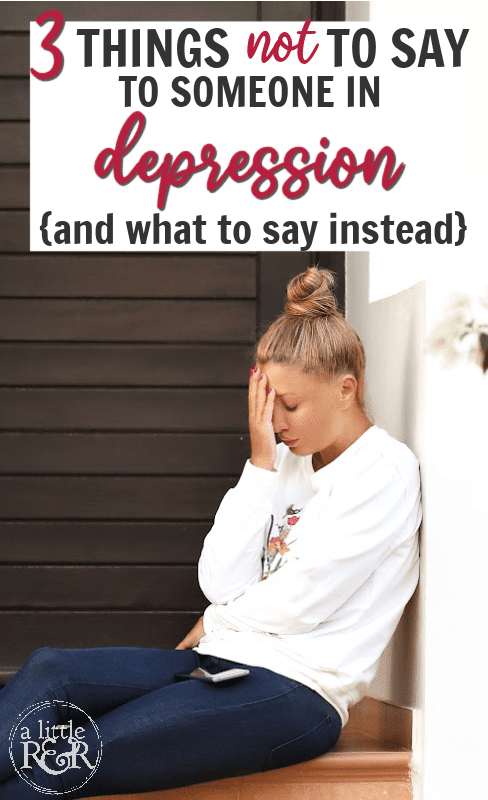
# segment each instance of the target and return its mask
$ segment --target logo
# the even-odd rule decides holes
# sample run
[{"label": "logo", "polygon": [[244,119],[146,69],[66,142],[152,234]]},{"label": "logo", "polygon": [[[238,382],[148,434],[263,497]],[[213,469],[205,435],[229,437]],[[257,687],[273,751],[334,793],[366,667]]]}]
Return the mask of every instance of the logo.
[{"label": "logo", "polygon": [[[68,793],[80,788],[88,782],[99,766],[102,752],[102,743],[97,725],[86,712],[69,702],[54,700],[35,704],[21,713],[10,734],[9,751],[12,762],[18,775],[33,788],[46,794],[57,795]],[[52,724],[47,720],[51,714],[53,720],[60,719],[66,720],[61,724]],[[56,783],[53,776],[70,773]],[[69,785],[68,789],[53,789],[54,785],[60,786]]]}]

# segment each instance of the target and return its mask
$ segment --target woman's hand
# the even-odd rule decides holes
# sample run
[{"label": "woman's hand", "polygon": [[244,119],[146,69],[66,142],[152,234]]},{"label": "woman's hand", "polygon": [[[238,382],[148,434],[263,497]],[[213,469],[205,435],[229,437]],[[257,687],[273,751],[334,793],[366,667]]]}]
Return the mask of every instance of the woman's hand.
[{"label": "woman's hand", "polygon": [[205,634],[203,623],[203,614],[199,619],[195,625],[187,635],[174,649],[179,650],[190,649],[198,645],[200,640]]},{"label": "woman's hand", "polygon": [[276,458],[276,444],[272,420],[275,395],[275,391],[269,387],[267,376],[256,366],[251,371],[249,386],[249,426],[251,441],[251,464],[269,470],[273,470]]}]

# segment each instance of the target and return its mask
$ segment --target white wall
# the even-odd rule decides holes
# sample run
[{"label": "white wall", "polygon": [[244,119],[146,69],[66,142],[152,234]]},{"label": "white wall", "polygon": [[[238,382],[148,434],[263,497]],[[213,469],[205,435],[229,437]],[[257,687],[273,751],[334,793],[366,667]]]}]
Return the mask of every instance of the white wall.
[{"label": "white wall", "polygon": [[[368,253],[351,252],[346,255],[346,295],[347,317],[362,339],[367,355],[366,390],[367,409],[373,421],[401,441],[405,442],[420,459],[422,450],[421,430],[425,301],[425,283],[421,283],[386,298],[370,302],[370,259]],[[412,708],[418,707],[419,677],[415,669],[422,658],[417,653],[419,591],[409,603],[394,636],[384,655],[377,675],[368,692],[370,696]]]},{"label": "white wall", "polygon": [[[469,234],[463,248],[436,247],[409,260],[398,248],[372,250],[370,254],[350,253],[347,260],[347,317],[364,337],[369,361],[366,384],[377,422],[408,443],[420,458],[424,501],[424,521],[421,546],[422,566],[420,592],[406,630],[400,632],[374,685],[374,694],[414,706],[414,749],[412,771],[415,800],[452,800],[485,797],[488,780],[488,696],[485,688],[488,581],[485,572],[488,561],[487,463],[488,457],[488,374],[464,356],[450,366],[428,345],[429,335],[443,317],[452,298],[463,293],[476,307],[476,313],[486,313],[479,301],[488,296],[488,273],[485,243],[487,174],[481,100],[486,72],[486,48],[479,46],[470,52],[476,67],[464,90],[471,97],[473,117],[463,119],[453,140],[454,180],[470,192],[466,202]],[[470,30],[473,39],[488,28],[488,7],[484,3],[374,2],[370,3],[370,21],[393,20],[401,25],[426,20],[425,27],[442,27],[445,16]],[[401,673],[398,679],[396,655],[415,630],[417,642],[416,667],[410,676]],[[482,157],[476,168],[471,167],[470,157],[477,151]],[[460,156],[466,166],[463,176],[455,166]],[[453,97],[453,116],[457,107]]]}]

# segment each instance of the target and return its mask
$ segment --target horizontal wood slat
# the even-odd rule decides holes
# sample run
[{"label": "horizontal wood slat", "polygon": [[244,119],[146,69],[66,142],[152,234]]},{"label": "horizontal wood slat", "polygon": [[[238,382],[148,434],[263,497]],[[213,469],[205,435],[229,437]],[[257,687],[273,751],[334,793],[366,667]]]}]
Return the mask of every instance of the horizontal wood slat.
[{"label": "horizontal wood slat", "polygon": [[196,566],[148,566],[144,565],[118,566],[4,565],[0,565],[0,609],[91,609],[106,610],[113,609],[183,611],[203,611],[208,602],[199,587]]},{"label": "horizontal wood slat", "polygon": [[210,529],[213,522],[173,522],[98,522],[84,520],[80,521],[25,522],[11,521],[0,522],[1,558],[2,562],[43,563],[166,563],[197,564],[200,555],[204,538]]},{"label": "horizontal wood slat", "polygon": [[16,35],[0,34],[0,77],[11,76],[20,76],[29,77],[29,35]]},{"label": "horizontal wood slat", "polygon": [[248,383],[252,349],[248,346],[222,344],[218,347],[199,345],[176,345],[148,344],[144,345],[100,344],[0,344],[0,385],[8,385],[123,386],[244,386]]},{"label": "horizontal wood slat", "polygon": [[250,341],[251,333],[255,325],[255,304],[251,301],[239,300],[223,302],[216,301],[186,300],[64,300],[36,299],[12,300],[2,299],[0,303],[0,338],[4,341],[47,341],[214,341],[218,342],[235,341]]},{"label": "horizontal wood slat", "polygon": [[175,648],[197,621],[201,613],[141,611],[86,612],[82,611],[35,611],[0,612],[0,628],[2,632],[0,659],[0,670],[6,677],[18,668],[33,650],[47,646],[75,648],[88,647],[120,647],[125,646],[138,647]]},{"label": "horizontal wood slat", "polygon": [[247,431],[247,389],[98,389],[0,388],[0,430],[19,429],[60,429],[148,430],[163,431],[180,430],[195,431]]},{"label": "horizontal wood slat", "polygon": [[197,520],[213,518],[226,491],[237,483],[237,478],[221,477],[59,477],[28,477],[0,476],[0,515],[2,519],[164,519],[168,520],[183,519]]},{"label": "horizontal wood slat", "polygon": [[0,474],[83,474],[112,475],[134,474],[169,475],[235,475],[241,471],[250,452],[247,435],[210,433],[174,434],[136,433],[132,434],[102,433],[0,433]]},{"label": "horizontal wood slat", "polygon": [[313,4],[304,0],[300,2],[287,0],[278,0],[278,2],[261,2],[261,17],[263,21],[295,21],[297,22],[312,18],[316,18],[312,13],[311,5],[320,5],[317,3]]},{"label": "horizontal wood slat", "polygon": [[6,253],[25,252],[29,252],[30,241],[29,222],[29,211],[0,211],[0,252]]},{"label": "horizontal wood slat", "polygon": [[30,95],[29,84],[29,78],[0,78],[0,120],[5,121],[21,121],[29,119],[29,99]]},{"label": "horizontal wood slat", "polygon": [[[23,208],[29,208],[29,188],[30,172],[28,168],[20,166],[12,167],[0,166],[0,209],[11,208],[16,209]],[[2,270],[3,272],[4,263],[2,258]]]},{"label": "horizontal wood slat", "polygon": [[[319,2],[311,4],[312,8],[310,9],[313,14],[312,19],[316,19],[318,21],[335,21],[342,22],[346,20],[346,3],[342,0],[332,0],[332,2]],[[364,11],[364,19],[367,20],[368,10],[367,7]]]},{"label": "horizontal wood slat", "polygon": [[0,34],[0,77],[18,76],[29,77],[29,34],[17,35],[10,35],[2,32]]},{"label": "horizontal wood slat", "polygon": [[[190,2],[180,2],[176,4],[165,2],[138,2],[137,4],[112,2],[67,2],[63,0],[55,4],[55,8],[62,12],[66,21],[104,21],[137,21],[144,20],[165,21],[198,20],[219,21],[224,20],[248,21],[257,20],[257,3],[238,0],[234,2],[201,2],[197,0]],[[42,2],[11,2],[4,0],[0,5],[0,29],[7,31],[29,31],[29,22],[36,19],[38,15],[46,10],[46,4]]]},{"label": "horizontal wood slat", "polygon": [[[165,254],[154,256],[142,256],[137,254],[84,256],[76,254],[32,255],[26,256],[3,256],[0,274],[0,297],[114,297],[189,298],[254,298],[256,293],[255,278],[255,256],[212,255],[191,254],[187,255]],[[0,173],[0,179],[6,171],[5,167]],[[9,172],[25,171],[18,168]]]},{"label": "horizontal wood slat", "polygon": [[0,124],[0,164],[29,164],[30,154],[29,127],[28,123],[11,123],[5,122]]}]

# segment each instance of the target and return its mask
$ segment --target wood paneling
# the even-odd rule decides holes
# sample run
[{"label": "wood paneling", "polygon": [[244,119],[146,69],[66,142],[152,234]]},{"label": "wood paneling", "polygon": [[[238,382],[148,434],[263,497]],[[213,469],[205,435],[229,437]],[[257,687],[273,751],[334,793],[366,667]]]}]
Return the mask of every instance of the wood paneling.
[{"label": "wood paneling", "polygon": [[58,608],[112,610],[118,609],[184,611],[203,611],[208,603],[198,584],[196,566],[150,566],[140,565],[113,565],[109,566],[95,565],[72,566],[60,565],[0,565],[0,608],[14,610],[43,608],[48,609]]},{"label": "wood paneling", "polygon": [[120,521],[53,521],[0,521],[0,536],[3,562],[42,563],[89,563],[93,564],[138,563],[196,564],[200,555],[204,538],[210,529],[211,521],[204,522]]},{"label": "wood paneling", "polygon": [[78,297],[181,298],[254,298],[256,294],[256,257],[247,254],[239,255],[188,254],[184,255],[165,253],[155,256],[142,256],[138,254],[110,255],[93,254],[88,256],[56,253],[52,255],[5,256],[2,260],[2,268],[0,272],[0,297],[57,297],[74,298]]},{"label": "wood paneling", "polygon": [[40,299],[0,300],[0,338],[4,341],[107,341],[120,342],[153,341],[157,342],[182,341],[249,342],[255,323],[255,310],[252,301],[229,301],[225,303],[216,301],[116,300]]},{"label": "wood paneling", "polygon": [[234,475],[240,473],[250,452],[247,435],[213,433],[201,433],[164,434],[139,432],[134,434],[107,433],[0,433],[0,474],[67,474],[132,475],[136,474],[165,475]]},{"label": "wood paneling", "polygon": [[39,344],[14,343],[0,345],[0,385],[88,386],[248,386],[251,347],[222,343],[217,346],[148,344],[144,345],[100,344]]},{"label": "wood paneling", "polygon": [[17,35],[0,34],[0,77],[13,76],[18,76],[29,77],[29,34]]},{"label": "wood paneling", "polygon": [[263,21],[304,21],[311,16],[311,2],[289,2],[286,0],[278,0],[278,2],[261,2],[261,17]]},{"label": "wood paneling", "polygon": [[29,230],[29,213],[26,211],[0,211],[0,251],[5,253],[28,252],[29,248],[30,235]]},{"label": "wood paneling", "polygon": [[46,646],[75,648],[108,646],[163,647],[174,649],[198,620],[201,613],[157,611],[140,612],[136,611],[46,611],[37,610],[33,611],[0,611],[0,627],[2,639],[2,673],[6,676],[17,669],[30,653],[37,648]]},{"label": "wood paneling", "polygon": [[70,430],[123,429],[163,431],[179,430],[194,431],[234,431],[247,432],[247,390],[234,388],[218,389],[104,389],[17,388],[13,389],[0,389],[0,430],[19,429],[47,429]]},{"label": "wood paneling", "polygon": [[[0,568],[0,677],[10,675],[33,649],[42,646],[81,647],[126,645],[175,648],[208,605],[198,586],[196,567],[203,541],[225,492],[235,485],[249,451],[246,395],[253,342],[262,322],[280,313],[287,279],[324,256],[312,253],[163,253],[29,253],[29,83],[28,24],[47,8],[43,2],[0,3],[0,209],[0,385],[0,540],[3,564]],[[70,20],[151,20],[162,22],[174,20],[279,20],[332,19],[343,3],[276,2],[60,3],[55,6]]]},{"label": "wood paneling", "polygon": [[343,0],[338,0],[334,2],[314,2],[313,5],[314,19],[321,21],[334,21],[341,22],[345,20],[346,4]]},{"label": "wood paneling", "polygon": [[[96,20],[119,21],[179,21],[183,20],[194,21],[235,21],[251,21],[257,19],[257,2],[232,1],[208,2],[196,0],[192,2],[185,1],[172,3],[168,2],[141,2],[135,3],[103,2],[67,2],[63,0],[55,4],[55,8],[62,12],[66,21]],[[47,10],[45,2],[11,2],[4,0],[0,5],[0,31],[29,31],[29,22],[36,19],[38,15]],[[284,5],[294,6],[293,2]]]},{"label": "wood paneling", "polygon": [[[26,123],[9,123],[0,123],[0,164],[28,164],[30,155],[29,144],[29,125]],[[14,207],[10,203],[6,207]]]},{"label": "wood paneling", "polygon": [[29,119],[29,99],[30,95],[28,78],[0,78],[0,120],[5,121],[23,121]]},{"label": "wood paneling", "polygon": [[114,477],[0,476],[0,506],[2,519],[142,519],[191,520],[212,519],[225,493],[236,483],[237,477],[150,477]]},{"label": "wood paneling", "polygon": [[[0,166],[0,209],[22,209],[29,208],[29,186],[30,172],[28,168],[20,166],[16,167],[10,167]],[[4,266],[2,258],[2,269],[0,272],[2,275]]]}]

